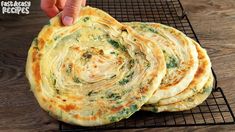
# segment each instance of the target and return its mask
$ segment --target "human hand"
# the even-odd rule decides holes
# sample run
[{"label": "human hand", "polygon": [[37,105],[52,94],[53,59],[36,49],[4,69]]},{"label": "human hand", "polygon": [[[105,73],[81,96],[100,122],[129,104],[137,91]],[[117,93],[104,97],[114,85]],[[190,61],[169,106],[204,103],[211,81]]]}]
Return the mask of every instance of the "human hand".
[{"label": "human hand", "polygon": [[41,8],[49,17],[53,17],[59,13],[61,11],[62,11],[61,20],[62,18],[62,23],[67,26],[70,25],[74,24],[73,23],[77,18],[79,14],[81,6],[85,6],[86,2],[86,0],[41,0]]}]

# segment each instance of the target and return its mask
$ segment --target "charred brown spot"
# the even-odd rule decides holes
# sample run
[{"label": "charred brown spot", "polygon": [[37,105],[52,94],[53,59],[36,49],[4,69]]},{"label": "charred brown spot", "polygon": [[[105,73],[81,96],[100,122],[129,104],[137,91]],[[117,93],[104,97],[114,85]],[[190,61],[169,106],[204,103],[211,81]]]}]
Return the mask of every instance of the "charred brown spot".
[{"label": "charred brown spot", "polygon": [[122,27],[121,30],[123,32],[128,32],[126,28],[124,27]]},{"label": "charred brown spot", "polygon": [[100,117],[102,113],[102,112],[100,109],[95,115],[83,117],[78,114],[73,116],[75,117],[73,118],[84,120],[96,120],[98,116],[99,117]]},{"label": "charred brown spot", "polygon": [[60,108],[65,111],[68,112],[72,110],[76,109],[76,105],[72,104],[67,104],[69,105],[59,105]]},{"label": "charred brown spot", "polygon": [[130,101],[124,105],[127,107],[129,107],[132,103],[133,105],[133,101],[134,100]]},{"label": "charred brown spot", "polygon": [[142,94],[147,92],[148,91],[148,87],[146,86],[141,88],[140,88],[139,92],[142,93]]},{"label": "charred brown spot", "polygon": [[76,51],[80,51],[80,48],[78,47],[73,47],[72,49]]},{"label": "charred brown spot", "polygon": [[32,62],[35,62],[37,58],[37,52],[35,51],[33,51],[32,56]]},{"label": "charred brown spot", "polygon": [[45,45],[45,41],[41,38],[39,39],[38,40],[38,47],[40,50],[43,49],[44,45]]},{"label": "charred brown spot", "polygon": [[96,76],[93,74],[89,77],[94,78]]},{"label": "charred brown spot", "polygon": [[98,117],[94,116],[83,117],[77,114],[78,115],[74,115],[74,118],[82,120],[96,120],[97,118]]},{"label": "charred brown spot", "polygon": [[117,62],[120,66],[122,63],[123,62],[121,57],[118,57],[118,61]]},{"label": "charred brown spot", "polygon": [[104,53],[102,49],[100,51],[99,49],[99,54],[102,55],[104,55]]},{"label": "charred brown spot", "polygon": [[[194,78],[198,77],[202,74],[204,73],[204,69],[201,67],[200,66],[197,70],[196,74],[195,74]],[[203,65],[203,67],[204,67],[204,66]]]},{"label": "charred brown spot", "polygon": [[190,64],[190,66],[194,64],[196,62],[192,59],[191,59],[188,64],[189,66]]},{"label": "charred brown spot", "polygon": [[50,99],[50,102],[53,102],[51,103],[56,102],[54,100]]},{"label": "charred brown spot", "polygon": [[86,52],[82,55],[82,56],[87,59],[90,59],[92,56],[90,53]]},{"label": "charred brown spot", "polygon": [[43,103],[44,102],[46,102],[48,101],[44,98],[42,98]]},{"label": "charred brown spot", "polygon": [[41,79],[40,70],[39,62],[38,61],[34,63],[32,67],[33,68],[33,72],[35,77],[36,84],[37,83],[38,85]]},{"label": "charred brown spot", "polygon": [[124,106],[121,106],[113,108],[110,110],[115,113],[121,110]]},{"label": "charred brown spot", "polygon": [[177,80],[173,80],[175,81],[170,84],[162,84],[160,88],[160,89],[164,90],[168,90],[169,88],[167,87],[173,86],[179,83],[182,79],[182,78]]}]

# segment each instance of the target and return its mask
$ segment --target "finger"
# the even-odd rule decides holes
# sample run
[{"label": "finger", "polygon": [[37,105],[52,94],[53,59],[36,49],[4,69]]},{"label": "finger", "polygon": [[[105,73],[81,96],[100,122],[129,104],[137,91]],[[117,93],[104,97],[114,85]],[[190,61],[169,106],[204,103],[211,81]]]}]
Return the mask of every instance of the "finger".
[{"label": "finger", "polygon": [[62,21],[64,25],[69,26],[67,25],[72,25],[73,23],[77,18],[79,14],[82,2],[82,0],[67,0],[65,4],[64,9],[62,15]]},{"label": "finger", "polygon": [[57,0],[56,3],[57,8],[61,11],[61,9],[62,11],[65,5],[66,0]]},{"label": "finger", "polygon": [[56,2],[56,0],[41,0],[41,9],[48,15],[46,16],[53,17],[59,13],[59,9],[55,6]]},{"label": "finger", "polygon": [[83,0],[82,2],[82,6],[85,6],[86,4],[86,0]]}]

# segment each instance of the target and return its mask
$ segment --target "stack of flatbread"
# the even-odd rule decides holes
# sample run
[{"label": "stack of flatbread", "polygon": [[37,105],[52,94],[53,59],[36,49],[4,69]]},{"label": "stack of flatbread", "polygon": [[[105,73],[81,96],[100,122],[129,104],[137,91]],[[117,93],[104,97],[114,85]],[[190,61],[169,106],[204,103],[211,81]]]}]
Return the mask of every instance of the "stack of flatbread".
[{"label": "stack of flatbread", "polygon": [[84,7],[81,10],[79,19],[71,26],[65,26],[61,23],[59,15],[51,19],[49,23],[43,27],[37,38],[35,38],[29,50],[28,55],[26,69],[26,74],[34,94],[41,107],[51,115],[59,120],[67,123],[85,126],[96,126],[116,122],[129,117],[137,111],[142,110],[156,112],[156,113],[166,111],[170,112],[187,110],[195,107],[201,103],[208,97],[212,90],[213,84],[213,76],[211,70],[211,63],[206,51],[196,42],[178,30],[168,26],[157,23],[143,23],[139,22],[121,23],[116,20],[102,10],[90,7]]}]

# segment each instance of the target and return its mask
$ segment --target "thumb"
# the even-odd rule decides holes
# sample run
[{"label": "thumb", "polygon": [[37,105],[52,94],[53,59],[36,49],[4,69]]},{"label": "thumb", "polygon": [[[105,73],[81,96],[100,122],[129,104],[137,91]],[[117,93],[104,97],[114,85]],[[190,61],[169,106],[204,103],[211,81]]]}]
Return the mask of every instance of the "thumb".
[{"label": "thumb", "polygon": [[67,25],[72,25],[73,23],[77,18],[79,14],[80,10],[83,0],[67,0],[65,4],[64,9],[62,13],[62,21],[64,25],[69,26]]}]

